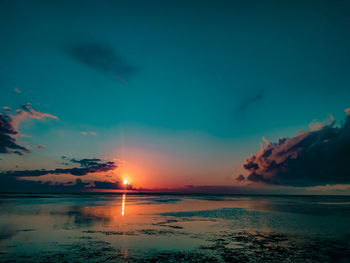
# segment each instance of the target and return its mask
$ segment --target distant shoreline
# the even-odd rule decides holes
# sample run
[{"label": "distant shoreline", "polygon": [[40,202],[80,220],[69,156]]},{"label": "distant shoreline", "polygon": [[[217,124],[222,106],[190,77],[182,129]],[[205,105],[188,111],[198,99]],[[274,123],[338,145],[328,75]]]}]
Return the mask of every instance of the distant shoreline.
[{"label": "distant shoreline", "polygon": [[[162,195],[185,196],[230,196],[234,197],[235,196],[240,197],[249,196],[249,197],[253,196],[260,197],[350,197],[350,195],[332,194],[327,194],[323,195],[317,194],[318,195],[312,194],[305,194],[301,195],[291,194],[238,194],[216,193],[200,193],[178,192],[138,192],[134,191],[132,192],[128,192],[125,194],[132,195],[157,195],[162,196]],[[0,199],[4,195],[8,196],[12,196],[19,195],[20,198],[24,195],[28,195],[25,197],[35,197],[35,195],[40,195],[39,198],[42,195],[72,195],[81,196],[88,195],[86,196],[93,195],[99,196],[102,195],[111,195],[109,196],[118,195],[123,195],[125,192],[47,192],[43,193],[27,192],[0,192]]]}]

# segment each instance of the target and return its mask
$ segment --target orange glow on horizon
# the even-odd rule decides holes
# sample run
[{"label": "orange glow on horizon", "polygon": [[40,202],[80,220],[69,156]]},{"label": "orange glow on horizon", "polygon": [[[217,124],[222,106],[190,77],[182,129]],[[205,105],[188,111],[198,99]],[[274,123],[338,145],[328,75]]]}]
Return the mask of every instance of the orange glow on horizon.
[{"label": "orange glow on horizon", "polygon": [[[107,155],[115,156],[115,160],[123,160],[118,162],[118,171],[116,177],[119,177],[120,185],[124,188],[125,186],[132,185],[134,189],[168,189],[181,188],[187,185],[225,185],[230,184],[235,185],[235,181],[227,178],[232,177],[232,169],[241,172],[241,168],[240,164],[232,164],[232,159],[222,160],[222,165],[213,167],[208,164],[211,162],[206,162],[206,157],[200,158],[195,156],[193,160],[189,157],[184,156],[165,151],[161,151],[150,147],[139,147],[123,145],[123,149],[119,149]],[[126,178],[127,184],[123,183]]]}]

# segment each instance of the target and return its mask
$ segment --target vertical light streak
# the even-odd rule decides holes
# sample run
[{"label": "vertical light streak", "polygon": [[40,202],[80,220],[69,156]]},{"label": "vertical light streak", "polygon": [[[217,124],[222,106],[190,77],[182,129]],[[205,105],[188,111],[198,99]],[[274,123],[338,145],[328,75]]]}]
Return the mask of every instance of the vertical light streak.
[{"label": "vertical light streak", "polygon": [[126,194],[123,194],[122,199],[122,216],[124,216],[125,212],[125,204]]}]

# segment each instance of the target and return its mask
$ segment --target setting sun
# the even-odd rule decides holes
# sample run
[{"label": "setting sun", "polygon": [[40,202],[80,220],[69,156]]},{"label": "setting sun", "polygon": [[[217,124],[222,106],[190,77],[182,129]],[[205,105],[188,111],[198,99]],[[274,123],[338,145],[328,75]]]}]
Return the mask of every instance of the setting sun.
[{"label": "setting sun", "polygon": [[128,184],[128,180],[126,179],[124,179],[123,182],[124,185],[127,185]]}]

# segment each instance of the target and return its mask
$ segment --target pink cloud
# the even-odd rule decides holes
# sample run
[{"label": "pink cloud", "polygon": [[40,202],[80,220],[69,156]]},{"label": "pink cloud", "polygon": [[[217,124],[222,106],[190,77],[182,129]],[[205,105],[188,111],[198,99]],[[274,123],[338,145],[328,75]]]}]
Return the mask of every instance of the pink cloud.
[{"label": "pink cloud", "polygon": [[334,124],[335,120],[333,115],[332,114],[328,114],[330,115],[322,122],[314,121],[313,122],[309,124],[310,131],[317,131],[322,129],[326,126],[332,126]]},{"label": "pink cloud", "polygon": [[19,109],[17,110],[15,115],[10,115],[13,122],[13,126],[17,129],[20,123],[25,120],[28,119],[38,119],[49,118],[58,119],[58,117],[54,115],[37,111],[33,109],[30,103],[27,103]]}]

